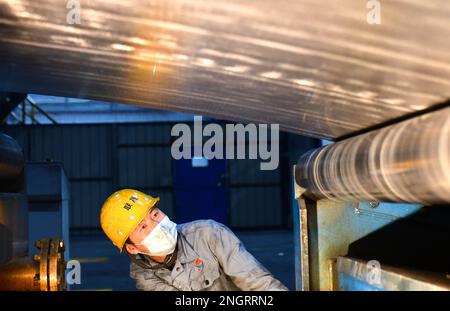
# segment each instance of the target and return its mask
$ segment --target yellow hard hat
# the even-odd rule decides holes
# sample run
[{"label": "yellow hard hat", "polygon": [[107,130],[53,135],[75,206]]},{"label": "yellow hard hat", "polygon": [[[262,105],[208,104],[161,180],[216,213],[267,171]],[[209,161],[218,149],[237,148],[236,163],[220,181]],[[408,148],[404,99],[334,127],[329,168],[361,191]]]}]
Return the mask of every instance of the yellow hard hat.
[{"label": "yellow hard hat", "polygon": [[102,206],[100,218],[100,223],[103,230],[116,247],[118,247],[121,253],[125,243],[129,236],[143,219],[154,205],[160,200],[159,197],[154,198],[139,191],[131,189],[122,189],[109,196]]}]

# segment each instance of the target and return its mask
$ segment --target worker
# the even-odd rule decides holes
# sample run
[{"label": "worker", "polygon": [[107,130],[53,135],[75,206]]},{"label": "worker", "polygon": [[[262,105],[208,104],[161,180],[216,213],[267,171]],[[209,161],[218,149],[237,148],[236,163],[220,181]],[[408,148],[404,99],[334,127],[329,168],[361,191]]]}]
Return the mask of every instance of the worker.
[{"label": "worker", "polygon": [[100,220],[102,229],[112,242],[122,252],[124,248],[131,261],[130,270],[130,276],[135,280],[137,289],[142,290],[159,290],[164,291],[187,290],[201,291],[224,290],[288,290],[285,286],[271,275],[245,248],[239,239],[224,225],[212,220],[199,220],[178,225],[171,221],[157,206],[160,198],[155,198],[133,189],[123,189],[112,194],[102,206]]}]

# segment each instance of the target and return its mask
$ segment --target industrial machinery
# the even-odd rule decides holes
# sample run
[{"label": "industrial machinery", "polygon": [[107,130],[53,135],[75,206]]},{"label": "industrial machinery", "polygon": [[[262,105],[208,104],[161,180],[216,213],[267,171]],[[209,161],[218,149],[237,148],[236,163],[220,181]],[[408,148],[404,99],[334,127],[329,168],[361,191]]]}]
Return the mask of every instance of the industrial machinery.
[{"label": "industrial machinery", "polygon": [[40,251],[39,253],[34,255],[32,259],[27,257],[23,258],[14,259],[5,264],[0,266],[0,290],[42,291],[58,291],[65,290],[66,286],[64,276],[65,267],[64,256],[64,242],[60,239],[46,239],[37,241],[35,245]]},{"label": "industrial machinery", "polygon": [[28,203],[27,196],[24,192],[24,158],[19,145],[9,136],[0,133],[0,165],[1,169],[0,184],[0,228],[0,290],[19,290],[54,291],[66,289],[65,279],[64,242],[59,238],[49,238],[36,241],[35,245],[39,252],[32,257],[28,257]]},{"label": "industrial machinery", "polygon": [[[299,209],[296,209],[297,241],[296,262],[300,277],[296,286],[305,290],[361,289],[382,290],[450,290],[450,256],[447,245],[450,245],[449,211],[446,205],[450,200],[450,107],[419,116],[382,129],[373,131],[310,151],[301,157],[294,169],[296,193]],[[386,202],[414,202],[414,205],[379,203]]]},{"label": "industrial machinery", "polygon": [[448,266],[450,181],[450,7],[447,0],[369,1],[378,4],[379,23],[369,23],[370,10],[364,1],[265,0],[257,1],[235,0],[169,0],[91,1],[68,8],[55,0],[0,0],[0,91],[43,94],[94,99],[205,115],[239,122],[280,123],[279,129],[335,142],[302,156],[294,170],[298,290],[361,289],[449,289]]}]

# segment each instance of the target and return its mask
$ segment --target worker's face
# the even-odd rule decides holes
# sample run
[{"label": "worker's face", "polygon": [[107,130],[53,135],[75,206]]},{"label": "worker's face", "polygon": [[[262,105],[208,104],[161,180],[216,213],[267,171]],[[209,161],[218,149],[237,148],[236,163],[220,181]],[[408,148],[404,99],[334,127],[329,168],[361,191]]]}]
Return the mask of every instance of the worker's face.
[{"label": "worker's face", "polygon": [[133,245],[138,244],[142,242],[166,215],[156,207],[154,207],[139,224],[135,230],[130,234],[129,239],[135,244],[126,244],[126,248],[129,253],[133,254],[137,254],[141,252],[145,253],[148,252],[147,248],[143,245]]}]

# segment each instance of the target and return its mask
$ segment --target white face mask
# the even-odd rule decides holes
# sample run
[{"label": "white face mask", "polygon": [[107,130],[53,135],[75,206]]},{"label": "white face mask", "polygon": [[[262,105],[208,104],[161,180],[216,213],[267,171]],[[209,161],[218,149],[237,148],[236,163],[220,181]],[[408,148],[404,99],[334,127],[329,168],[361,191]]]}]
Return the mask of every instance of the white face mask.
[{"label": "white face mask", "polygon": [[162,256],[170,254],[175,250],[177,239],[177,235],[176,224],[170,220],[166,215],[161,221],[150,233],[141,243],[135,243],[135,245],[144,245],[148,249],[149,253],[142,253],[144,254],[154,256]]}]

